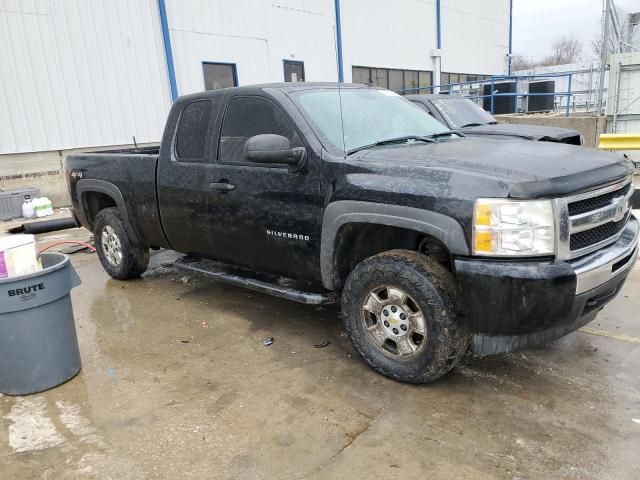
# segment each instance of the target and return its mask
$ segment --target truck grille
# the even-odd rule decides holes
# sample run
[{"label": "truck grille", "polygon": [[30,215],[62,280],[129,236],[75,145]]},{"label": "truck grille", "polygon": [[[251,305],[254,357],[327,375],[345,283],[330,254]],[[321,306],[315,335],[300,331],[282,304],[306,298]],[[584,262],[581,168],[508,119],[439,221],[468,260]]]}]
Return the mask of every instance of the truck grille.
[{"label": "truck grille", "polygon": [[559,235],[558,256],[562,259],[575,258],[589,253],[616,241],[622,233],[631,215],[630,198],[633,193],[633,185],[630,178],[616,184],[589,192],[558,200],[559,212],[568,220],[559,222]]},{"label": "truck grille", "polygon": [[587,212],[609,205],[613,199],[620,196],[623,196],[628,193],[632,185],[629,182],[629,184],[618,190],[594,197],[569,203],[568,207],[570,216],[578,215]]},{"label": "truck grille", "polygon": [[623,230],[628,221],[629,215],[626,215],[623,219],[617,222],[610,222],[591,229],[576,233],[570,235],[570,250],[573,251],[582,249],[602,242],[614,236]]}]

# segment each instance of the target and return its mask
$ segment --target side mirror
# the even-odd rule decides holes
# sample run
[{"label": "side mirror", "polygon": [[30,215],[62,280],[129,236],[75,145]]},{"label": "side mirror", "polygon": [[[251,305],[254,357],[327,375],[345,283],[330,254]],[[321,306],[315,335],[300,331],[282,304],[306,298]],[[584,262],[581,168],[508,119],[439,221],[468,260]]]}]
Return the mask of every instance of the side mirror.
[{"label": "side mirror", "polygon": [[303,147],[291,148],[289,139],[283,136],[274,134],[261,134],[249,138],[246,142],[244,148],[244,154],[246,159],[252,162],[259,163],[284,164],[292,167],[296,169],[301,167],[307,150]]}]

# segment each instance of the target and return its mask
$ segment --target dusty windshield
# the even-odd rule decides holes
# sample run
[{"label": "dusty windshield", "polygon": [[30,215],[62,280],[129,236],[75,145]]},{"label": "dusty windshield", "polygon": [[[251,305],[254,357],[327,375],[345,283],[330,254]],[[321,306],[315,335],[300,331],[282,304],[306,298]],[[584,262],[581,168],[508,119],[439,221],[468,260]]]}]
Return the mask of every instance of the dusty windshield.
[{"label": "dusty windshield", "polygon": [[400,139],[410,137],[426,137],[451,132],[447,128],[413,104],[391,91],[368,88],[343,88],[340,92],[336,89],[302,91],[297,96],[297,102],[311,122],[313,127],[319,135],[338,149],[347,152],[369,145],[393,139]]},{"label": "dusty windshield", "polygon": [[488,113],[472,101],[466,98],[452,99],[435,99],[432,101],[434,105],[452,128],[461,128],[467,126],[473,126],[491,124],[497,123],[493,117]]}]

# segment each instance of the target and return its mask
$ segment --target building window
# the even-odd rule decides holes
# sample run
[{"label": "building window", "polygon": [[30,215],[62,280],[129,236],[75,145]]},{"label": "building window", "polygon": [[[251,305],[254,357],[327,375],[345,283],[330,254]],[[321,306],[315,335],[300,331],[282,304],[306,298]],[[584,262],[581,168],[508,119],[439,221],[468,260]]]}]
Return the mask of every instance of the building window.
[{"label": "building window", "polygon": [[452,83],[461,83],[468,82],[481,81],[492,78],[490,75],[469,74],[463,73],[459,73],[441,72],[441,85]]},{"label": "building window", "polygon": [[389,84],[388,89],[395,91],[400,91],[404,89],[404,79],[403,70],[389,70]]},{"label": "building window", "polygon": [[203,67],[205,90],[213,90],[230,87],[238,86],[236,64],[223,63],[203,62]]},{"label": "building window", "polygon": [[209,123],[211,117],[212,105],[211,101],[197,101],[187,105],[182,112],[177,130],[176,149],[176,154],[179,161],[196,162],[205,162],[205,145]]},{"label": "building window", "polygon": [[413,94],[418,93],[418,71],[410,71],[406,70],[408,71],[404,71],[404,89],[408,89],[407,94]]},{"label": "building window", "polygon": [[353,83],[357,83],[374,85],[389,89],[403,94],[430,93],[429,89],[418,90],[420,88],[432,86],[433,80],[432,71],[407,70],[354,66],[352,68],[352,79]]},{"label": "building window", "polygon": [[381,87],[385,88],[389,88],[388,71],[387,69],[372,69],[372,77],[375,84]]},{"label": "building window", "polygon": [[283,60],[284,68],[284,82],[305,82],[304,62],[300,61]]},{"label": "building window", "polygon": [[423,94],[432,93],[432,90],[424,87],[429,87],[433,85],[433,76],[432,72],[428,71],[419,71],[418,74],[419,81],[418,79],[419,87],[422,89],[415,93]]},{"label": "building window", "polygon": [[352,82],[359,84],[367,84],[372,83],[370,80],[370,71],[371,69],[363,67],[352,67]]}]

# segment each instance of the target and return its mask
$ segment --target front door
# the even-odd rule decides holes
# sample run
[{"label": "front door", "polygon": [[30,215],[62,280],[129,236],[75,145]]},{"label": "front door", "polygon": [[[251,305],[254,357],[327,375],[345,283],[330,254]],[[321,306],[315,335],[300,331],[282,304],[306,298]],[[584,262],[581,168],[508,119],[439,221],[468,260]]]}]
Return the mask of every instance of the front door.
[{"label": "front door", "polygon": [[283,110],[266,96],[238,96],[229,98],[222,123],[217,162],[210,172],[208,180],[211,191],[208,206],[211,230],[211,240],[215,247],[215,256],[226,262],[260,272],[265,271],[298,279],[319,278],[319,262],[321,209],[319,169],[320,161],[308,147],[305,167],[296,173],[284,166],[250,163],[244,156],[244,145],[247,139],[257,134],[277,134],[289,138],[292,147],[304,146],[300,136]]}]

